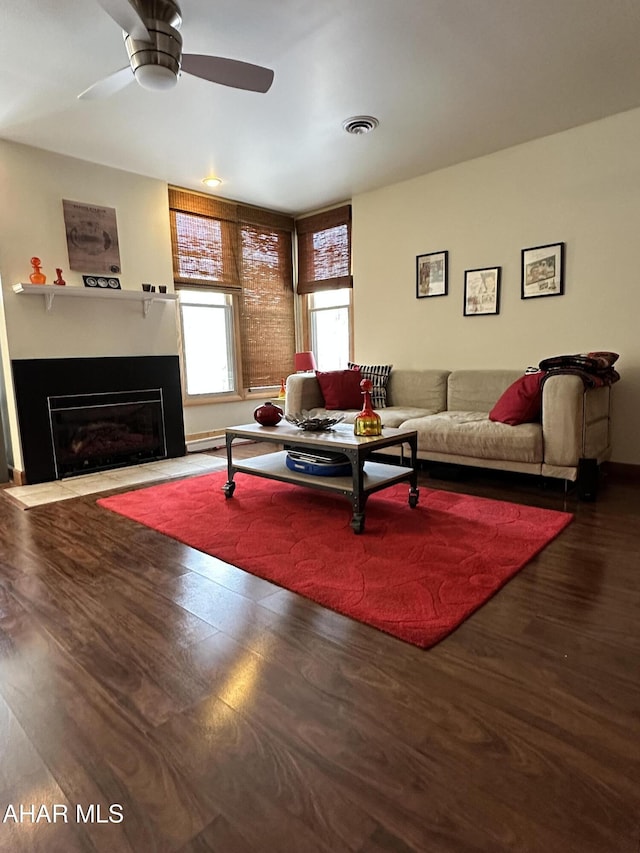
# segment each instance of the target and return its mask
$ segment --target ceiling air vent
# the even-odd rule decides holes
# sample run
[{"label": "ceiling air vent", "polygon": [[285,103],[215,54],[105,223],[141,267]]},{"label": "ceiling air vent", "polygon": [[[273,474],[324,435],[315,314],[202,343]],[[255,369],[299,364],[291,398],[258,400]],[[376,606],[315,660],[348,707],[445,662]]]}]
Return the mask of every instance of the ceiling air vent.
[{"label": "ceiling air vent", "polygon": [[358,135],[368,133],[373,130],[379,125],[379,121],[375,117],[369,116],[355,116],[344,121],[342,125],[343,129],[348,133]]}]

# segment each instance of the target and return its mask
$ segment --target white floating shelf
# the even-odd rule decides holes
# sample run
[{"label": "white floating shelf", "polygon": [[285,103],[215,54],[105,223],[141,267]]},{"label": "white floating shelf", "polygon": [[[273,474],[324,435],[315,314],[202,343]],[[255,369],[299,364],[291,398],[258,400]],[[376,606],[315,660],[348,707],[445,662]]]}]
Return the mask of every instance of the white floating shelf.
[{"label": "white floating shelf", "polygon": [[128,290],[93,288],[65,285],[42,285],[22,283],[13,285],[14,293],[40,296],[44,298],[46,312],[51,311],[55,299],[75,298],[104,299],[119,301],[135,301],[141,303],[144,317],[147,316],[151,303],[156,302],[174,302],[179,298],[175,293],[139,292]]}]

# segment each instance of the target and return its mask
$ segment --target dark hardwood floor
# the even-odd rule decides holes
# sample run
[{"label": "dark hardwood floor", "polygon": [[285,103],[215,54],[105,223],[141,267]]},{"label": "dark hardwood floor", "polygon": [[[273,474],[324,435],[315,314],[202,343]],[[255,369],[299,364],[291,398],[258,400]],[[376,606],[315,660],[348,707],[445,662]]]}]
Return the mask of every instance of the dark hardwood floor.
[{"label": "dark hardwood floor", "polygon": [[640,846],[640,485],[608,478],[597,503],[579,503],[556,484],[545,489],[534,479],[476,472],[451,480],[421,478],[424,485],[576,512],[570,527],[450,637],[426,652],[343,617],[96,506],[94,495],[22,511],[0,493],[0,851],[53,853],[181,851],[185,853],[467,853],[638,853]]}]

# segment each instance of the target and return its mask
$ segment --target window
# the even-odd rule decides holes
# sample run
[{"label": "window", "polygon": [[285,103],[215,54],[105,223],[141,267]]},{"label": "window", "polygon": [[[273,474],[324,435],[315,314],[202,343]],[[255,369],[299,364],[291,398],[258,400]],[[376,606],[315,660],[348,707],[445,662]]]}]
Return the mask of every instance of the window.
[{"label": "window", "polygon": [[178,291],[183,355],[185,392],[187,396],[210,395],[236,391],[233,308],[232,295],[209,290],[180,288]]},{"label": "window", "polygon": [[346,288],[332,290],[323,290],[309,295],[308,307],[311,345],[319,369],[325,371],[347,369],[347,364],[350,359],[350,316],[351,290]]},{"label": "window", "polygon": [[351,355],[351,207],[347,205],[295,221],[298,240],[298,281],[297,290],[306,300],[304,339],[306,343],[314,352],[318,366],[322,370],[342,369],[346,367]]},{"label": "window", "polygon": [[278,213],[254,208],[170,187],[169,199],[175,282],[179,295],[184,383],[187,398],[233,393],[243,395],[248,391],[279,386],[280,380],[292,372],[295,349],[295,334],[292,247],[293,219]]}]

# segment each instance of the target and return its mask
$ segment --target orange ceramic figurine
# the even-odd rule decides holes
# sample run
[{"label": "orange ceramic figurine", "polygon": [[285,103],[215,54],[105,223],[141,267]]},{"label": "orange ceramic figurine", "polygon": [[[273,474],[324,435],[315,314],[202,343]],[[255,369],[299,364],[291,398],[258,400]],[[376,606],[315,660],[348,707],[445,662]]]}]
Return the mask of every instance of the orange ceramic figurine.
[{"label": "orange ceramic figurine", "polygon": [[56,272],[57,276],[56,280],[54,282],[55,285],[66,285],[65,281],[62,277],[62,269],[60,268],[56,268]]},{"label": "orange ceramic figurine", "polygon": [[37,257],[31,257],[30,263],[32,264],[33,270],[29,277],[32,284],[46,284],[46,277],[41,271],[41,260]]}]

